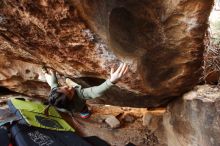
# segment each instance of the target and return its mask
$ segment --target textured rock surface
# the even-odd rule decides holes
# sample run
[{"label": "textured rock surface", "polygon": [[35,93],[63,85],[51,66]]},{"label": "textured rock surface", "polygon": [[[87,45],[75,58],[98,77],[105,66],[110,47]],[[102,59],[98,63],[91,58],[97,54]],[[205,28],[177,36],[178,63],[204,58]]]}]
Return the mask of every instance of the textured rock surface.
[{"label": "textured rock surface", "polygon": [[[94,82],[97,78],[96,84],[108,77],[108,72],[111,66],[117,65],[121,61],[127,62],[130,67],[129,73],[117,84],[121,87],[114,87],[102,101],[105,103],[112,104],[132,106],[159,106],[166,103],[175,96],[179,95],[192,88],[198,81],[201,71],[203,48],[202,44],[204,33],[207,27],[207,19],[213,3],[213,0],[169,0],[161,2],[160,0],[149,1],[147,0],[142,1],[128,0],[129,1],[117,0],[108,1],[102,0],[95,0],[49,1],[45,0],[31,1],[2,0],[0,3],[0,56],[9,60],[13,65],[7,67],[0,71],[3,77],[0,86],[5,86],[12,90],[31,95],[46,95],[47,90],[40,93],[36,90],[45,88],[45,84],[40,83],[38,78],[26,79],[25,66],[34,67],[43,63],[53,68],[61,74]],[[16,75],[15,72],[21,72],[21,75]],[[33,87],[37,89],[32,92]],[[35,69],[30,69],[31,73]],[[15,73],[10,73],[11,69]],[[39,76],[39,70],[36,76]],[[95,34],[99,34],[100,38]]]},{"label": "textured rock surface", "polygon": [[11,59],[10,57],[5,56],[1,56],[0,61],[0,85],[3,86],[8,87],[10,90],[15,91],[19,93],[24,93],[27,95],[32,97],[43,98],[47,95],[48,95],[50,90],[48,85],[44,82],[41,81],[45,81],[45,79],[42,73],[41,74],[40,66],[37,64],[30,63],[28,62],[15,59]]},{"label": "textured rock surface", "polygon": [[168,145],[171,146],[211,146],[219,146],[220,144],[220,89],[215,86],[204,85],[202,86],[198,86],[192,91],[184,95],[184,97],[176,102],[173,102],[173,104],[169,105],[168,111],[164,117],[164,121],[165,129],[168,140]]},{"label": "textured rock surface", "polygon": [[89,23],[90,27],[102,37],[119,57],[125,60],[130,60],[135,61],[136,65],[135,72],[135,80],[130,80],[129,86],[133,89],[149,94],[158,96],[169,95],[169,96],[178,95],[191,88],[198,80],[201,72],[202,56],[204,47],[203,44],[204,33],[207,27],[207,21],[213,1],[207,0],[169,0],[163,1],[159,0],[149,1],[147,0],[138,2],[134,0],[121,1],[115,0],[110,1],[100,0],[95,1],[87,0],[73,0],[85,20]]}]

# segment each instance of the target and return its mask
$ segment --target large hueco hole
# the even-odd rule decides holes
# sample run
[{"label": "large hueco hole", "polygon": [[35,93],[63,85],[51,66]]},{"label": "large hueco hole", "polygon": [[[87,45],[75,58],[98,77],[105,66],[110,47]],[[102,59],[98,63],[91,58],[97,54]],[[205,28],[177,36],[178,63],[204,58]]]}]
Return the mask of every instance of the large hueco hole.
[{"label": "large hueco hole", "polygon": [[131,13],[126,9],[122,7],[121,8],[117,8],[113,9],[109,17],[109,24],[110,42],[112,47],[121,53],[132,53],[135,51],[135,47],[134,46],[131,42],[135,42],[135,38],[134,33],[135,23],[134,18]]}]

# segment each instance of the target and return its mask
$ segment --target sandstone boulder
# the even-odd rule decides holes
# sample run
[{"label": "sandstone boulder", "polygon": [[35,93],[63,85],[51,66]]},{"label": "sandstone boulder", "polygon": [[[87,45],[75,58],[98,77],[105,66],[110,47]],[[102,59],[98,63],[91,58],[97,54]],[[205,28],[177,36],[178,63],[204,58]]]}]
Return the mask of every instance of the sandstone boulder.
[{"label": "sandstone boulder", "polygon": [[177,102],[173,102],[173,104],[169,105],[168,112],[164,116],[163,121],[165,128],[165,134],[167,135],[168,145],[171,146],[180,146],[184,145],[197,146],[220,146],[220,113],[219,115],[220,109],[220,89],[215,86],[205,85],[202,86],[198,86],[192,91],[184,95],[182,99],[178,100]]},{"label": "sandstone boulder", "polygon": [[[203,43],[204,33],[207,28],[207,20],[214,0],[169,0],[163,1],[159,0],[149,1],[148,0],[140,1],[131,0],[125,1],[113,0],[109,1],[103,0],[76,0],[66,1],[62,0],[56,1],[43,0],[35,1],[26,1],[2,0],[0,3],[0,58],[7,58],[1,64],[3,70],[1,70],[2,77],[0,85],[24,94],[47,97],[48,87],[37,77],[40,71],[31,79],[26,79],[25,75],[35,73],[35,70],[39,70],[41,64],[45,64],[54,69],[60,74],[84,81],[92,85],[97,85],[109,76],[110,67],[116,66],[121,62],[126,62],[129,66],[129,70],[127,74],[118,84],[119,87],[115,87],[103,97],[102,102],[108,104],[112,104],[124,106],[131,106],[154,107],[164,105],[172,99],[191,89],[198,81],[201,74],[201,69],[203,58]],[[27,72],[25,72],[26,66],[30,67]],[[11,61],[13,65],[7,63]]]}]

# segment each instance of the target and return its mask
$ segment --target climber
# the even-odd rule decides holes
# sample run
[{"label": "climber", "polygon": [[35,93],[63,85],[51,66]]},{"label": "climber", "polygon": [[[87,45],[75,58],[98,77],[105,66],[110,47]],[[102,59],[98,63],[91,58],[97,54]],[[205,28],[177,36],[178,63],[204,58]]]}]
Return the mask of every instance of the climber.
[{"label": "climber", "polygon": [[87,88],[83,88],[78,84],[74,82],[70,79],[66,77],[66,84],[69,86],[58,86],[58,82],[54,71],[50,69],[49,72],[46,68],[42,68],[42,70],[45,76],[47,82],[51,88],[51,90],[49,96],[49,104],[58,107],[56,108],[64,109],[73,113],[79,113],[80,117],[83,118],[87,118],[90,116],[90,112],[85,102],[86,100],[91,99],[102,96],[106,90],[107,90],[113,85],[122,77],[124,76],[128,69],[128,67],[125,63],[121,63],[117,70],[116,69],[115,73],[113,68],[111,68],[110,78],[108,79],[103,83],[101,85]]}]

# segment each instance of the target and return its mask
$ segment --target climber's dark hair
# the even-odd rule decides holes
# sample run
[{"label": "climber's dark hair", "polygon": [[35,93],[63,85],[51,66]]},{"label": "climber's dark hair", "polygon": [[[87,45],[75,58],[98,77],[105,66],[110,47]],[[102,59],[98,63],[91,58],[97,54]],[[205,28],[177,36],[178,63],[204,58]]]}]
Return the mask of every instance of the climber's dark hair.
[{"label": "climber's dark hair", "polygon": [[60,87],[56,87],[54,88],[50,91],[49,98],[49,104],[55,106],[59,108],[64,108],[67,101],[66,101],[67,99],[66,95],[63,93],[62,92],[58,92],[59,88]]}]

